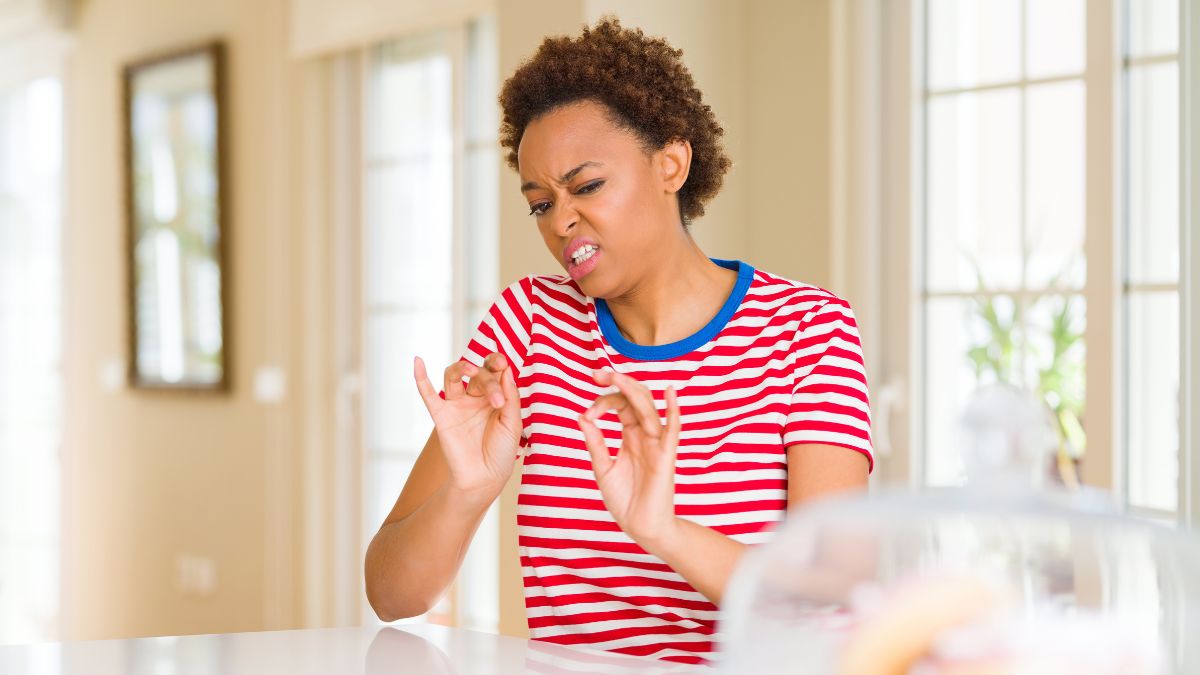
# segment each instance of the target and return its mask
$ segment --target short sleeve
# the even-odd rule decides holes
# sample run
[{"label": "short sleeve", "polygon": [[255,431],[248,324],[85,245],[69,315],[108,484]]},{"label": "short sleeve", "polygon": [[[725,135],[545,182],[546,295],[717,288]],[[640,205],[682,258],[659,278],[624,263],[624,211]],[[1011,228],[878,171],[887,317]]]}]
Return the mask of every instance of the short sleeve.
[{"label": "short sleeve", "polygon": [[[527,276],[505,288],[480,321],[459,360],[482,366],[485,358],[493,352],[498,352],[505,356],[519,385],[529,348],[532,325],[532,277]],[[528,445],[524,435],[521,441],[521,447]],[[444,390],[438,393],[444,398]]]},{"label": "short sleeve", "polygon": [[844,447],[865,454],[873,471],[874,460],[871,437],[871,425],[866,372],[857,323],[849,304],[835,298],[810,312],[802,319],[793,348],[796,354],[795,381],[783,434],[784,447],[800,444],[826,444]]}]

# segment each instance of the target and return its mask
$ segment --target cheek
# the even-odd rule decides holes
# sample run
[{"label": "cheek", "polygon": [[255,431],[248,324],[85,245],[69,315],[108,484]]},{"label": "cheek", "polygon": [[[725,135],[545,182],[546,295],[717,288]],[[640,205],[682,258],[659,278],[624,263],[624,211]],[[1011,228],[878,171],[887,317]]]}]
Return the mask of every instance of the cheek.
[{"label": "cheek", "polygon": [[579,209],[582,216],[601,230],[601,234],[607,237],[627,235],[632,228],[626,226],[646,217],[648,204],[645,190],[630,182],[624,185],[608,185],[589,200],[579,202]]}]

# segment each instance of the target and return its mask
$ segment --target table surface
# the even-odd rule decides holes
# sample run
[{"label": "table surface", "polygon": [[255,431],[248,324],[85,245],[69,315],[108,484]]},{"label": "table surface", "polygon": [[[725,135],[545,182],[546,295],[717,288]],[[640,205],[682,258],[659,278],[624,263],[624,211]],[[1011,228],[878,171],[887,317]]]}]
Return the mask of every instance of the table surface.
[{"label": "table surface", "polygon": [[441,674],[489,674],[504,675],[529,672],[554,674],[715,672],[711,669],[554,645],[549,643],[437,625],[405,624],[397,626],[300,630],[0,646],[0,673],[39,675],[301,675],[323,673],[378,675],[402,673]]}]

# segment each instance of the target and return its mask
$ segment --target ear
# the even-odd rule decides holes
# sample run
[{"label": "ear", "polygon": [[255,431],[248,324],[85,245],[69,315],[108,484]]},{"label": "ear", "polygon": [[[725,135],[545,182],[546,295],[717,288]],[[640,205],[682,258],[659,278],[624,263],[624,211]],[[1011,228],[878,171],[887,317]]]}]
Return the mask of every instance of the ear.
[{"label": "ear", "polygon": [[684,139],[676,139],[669,142],[656,153],[656,162],[665,190],[671,193],[677,193],[685,183],[689,174],[692,152],[690,142]]}]

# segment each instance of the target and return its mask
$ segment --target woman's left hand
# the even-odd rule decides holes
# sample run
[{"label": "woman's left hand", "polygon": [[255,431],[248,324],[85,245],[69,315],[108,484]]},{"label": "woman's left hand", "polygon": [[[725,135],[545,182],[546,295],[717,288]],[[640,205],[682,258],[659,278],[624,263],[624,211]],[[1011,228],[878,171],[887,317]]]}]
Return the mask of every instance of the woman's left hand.
[{"label": "woman's left hand", "polygon": [[[665,540],[677,525],[674,509],[675,463],[680,430],[680,413],[675,390],[669,386],[664,394],[667,406],[666,425],[661,421],[650,390],[629,375],[606,370],[598,370],[593,373],[594,380],[601,385],[615,385],[620,391],[600,396],[579,419],[603,501],[619,526],[644,548]],[[611,456],[601,431],[594,420],[612,408],[616,410],[622,425],[621,446],[616,457]]]}]

